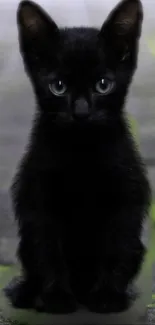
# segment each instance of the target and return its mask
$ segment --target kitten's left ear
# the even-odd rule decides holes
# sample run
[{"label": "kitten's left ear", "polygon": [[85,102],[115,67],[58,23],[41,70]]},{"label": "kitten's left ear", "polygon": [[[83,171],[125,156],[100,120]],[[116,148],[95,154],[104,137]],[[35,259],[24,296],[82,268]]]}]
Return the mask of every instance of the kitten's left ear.
[{"label": "kitten's left ear", "polygon": [[107,46],[108,44],[112,50],[120,55],[125,55],[125,51],[130,51],[130,48],[137,42],[141,35],[141,30],[143,18],[143,10],[142,5],[140,0],[122,0],[110,14],[105,22],[102,27],[99,36],[100,40],[104,40]]}]

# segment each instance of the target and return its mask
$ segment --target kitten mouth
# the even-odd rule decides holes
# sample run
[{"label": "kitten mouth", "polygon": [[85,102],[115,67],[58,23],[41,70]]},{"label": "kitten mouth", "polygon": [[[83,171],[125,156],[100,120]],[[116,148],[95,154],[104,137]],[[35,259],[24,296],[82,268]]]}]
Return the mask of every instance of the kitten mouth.
[{"label": "kitten mouth", "polygon": [[97,113],[86,115],[88,116],[82,115],[84,116],[76,116],[63,113],[62,113],[58,115],[51,114],[53,123],[60,126],[68,127],[72,126],[79,127],[85,127],[94,126],[102,124],[105,120],[105,114],[102,112],[95,112]]},{"label": "kitten mouth", "polygon": [[60,113],[62,114],[57,116],[55,115],[52,116],[53,122],[59,123],[63,124],[61,123],[68,124],[87,124],[92,120],[91,116],[76,116]]},{"label": "kitten mouth", "polygon": [[73,119],[73,123],[77,125],[87,125],[91,123],[91,119],[89,118],[84,118],[80,119],[81,118],[77,119]]},{"label": "kitten mouth", "polygon": [[76,121],[80,121],[81,122],[85,121],[89,121],[90,117],[90,114],[88,113],[84,114],[73,114],[73,119]]}]

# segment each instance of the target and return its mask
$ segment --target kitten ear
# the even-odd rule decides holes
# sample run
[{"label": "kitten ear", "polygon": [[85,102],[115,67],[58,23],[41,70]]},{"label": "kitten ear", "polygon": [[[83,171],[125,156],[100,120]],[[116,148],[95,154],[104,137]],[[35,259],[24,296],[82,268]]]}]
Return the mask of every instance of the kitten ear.
[{"label": "kitten ear", "polygon": [[20,36],[26,41],[36,41],[38,38],[39,40],[47,34],[54,38],[58,35],[59,30],[56,24],[40,6],[33,2],[28,0],[24,0],[20,2],[17,12],[17,23]]},{"label": "kitten ear", "polygon": [[113,51],[115,51],[122,55],[126,49],[130,50],[130,48],[140,37],[143,18],[143,10],[142,5],[140,0],[124,0],[120,2],[110,14],[105,22],[102,27],[99,35],[100,39],[104,39],[108,45],[109,44]]}]

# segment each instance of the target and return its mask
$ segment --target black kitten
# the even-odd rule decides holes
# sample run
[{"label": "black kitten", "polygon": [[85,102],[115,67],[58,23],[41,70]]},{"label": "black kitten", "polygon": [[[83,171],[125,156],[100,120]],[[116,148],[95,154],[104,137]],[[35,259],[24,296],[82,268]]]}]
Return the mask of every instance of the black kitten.
[{"label": "black kitten", "polygon": [[73,28],[59,29],[53,20],[37,5],[29,1],[21,1],[17,16],[20,47],[26,70],[31,81],[36,98],[37,110],[28,148],[12,186],[12,196],[15,214],[18,221],[20,241],[18,254],[23,270],[23,278],[9,285],[6,291],[14,306],[22,308],[34,308],[48,312],[71,312],[77,309],[76,302],[84,303],[90,310],[97,312],[118,312],[129,308],[130,296],[127,289],[140,270],[145,253],[141,240],[142,224],[148,212],[150,201],[150,189],[143,164],[131,135],[127,119],[123,110],[125,100],[132,77],[137,65],[138,46],[143,18],[142,6],[139,0],[123,0],[112,12],[100,30],[93,28]]}]

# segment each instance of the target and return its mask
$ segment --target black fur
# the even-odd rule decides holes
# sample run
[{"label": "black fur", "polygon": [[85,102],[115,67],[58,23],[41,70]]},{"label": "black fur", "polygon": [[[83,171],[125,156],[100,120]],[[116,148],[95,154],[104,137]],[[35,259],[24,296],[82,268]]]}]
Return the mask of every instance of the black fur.
[{"label": "black fur", "polygon": [[[23,270],[23,279],[5,289],[14,306],[24,308],[35,308],[41,311],[62,313],[77,310],[76,301],[81,302],[91,310],[97,312],[115,312],[129,308],[130,296],[127,289],[139,272],[144,258],[145,250],[141,241],[142,224],[148,212],[150,201],[150,190],[144,166],[131,134],[124,110],[124,104],[132,78],[137,65],[138,46],[143,16],[140,0],[123,0],[112,12],[100,30],[93,28],[72,28],[60,29],[39,6],[29,1],[22,1],[19,6],[17,16],[20,47],[26,70],[30,78],[36,98],[37,108],[27,151],[22,160],[11,189],[15,215],[18,222],[20,241],[18,254]],[[61,96],[54,95],[49,88],[57,80],[62,80],[67,86],[67,91]],[[98,93],[95,84],[103,78],[107,80],[105,85],[113,85],[107,94]]]}]

